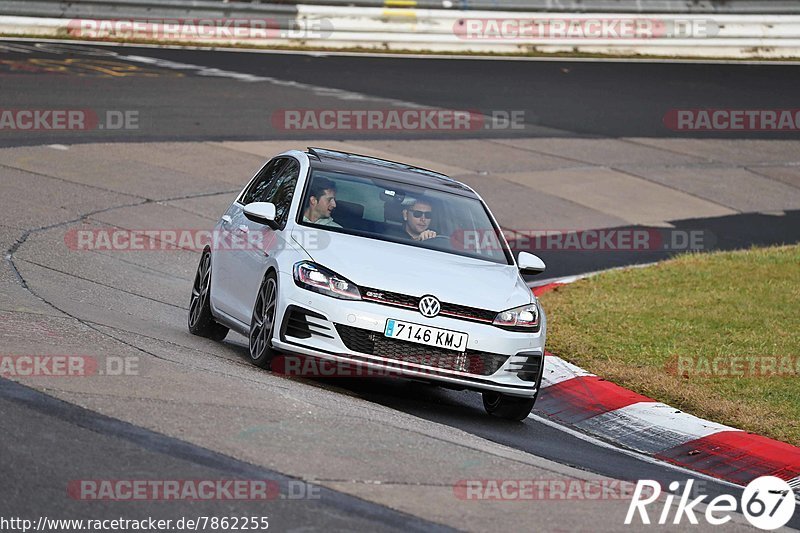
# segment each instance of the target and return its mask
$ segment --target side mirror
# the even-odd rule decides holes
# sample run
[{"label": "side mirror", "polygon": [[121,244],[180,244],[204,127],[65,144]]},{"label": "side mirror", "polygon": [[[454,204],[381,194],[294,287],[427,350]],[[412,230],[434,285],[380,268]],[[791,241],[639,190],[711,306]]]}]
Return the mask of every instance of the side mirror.
[{"label": "side mirror", "polygon": [[535,275],[544,272],[546,268],[545,263],[536,255],[526,252],[520,252],[517,259],[518,267],[522,274]]},{"label": "side mirror", "polygon": [[276,214],[276,208],[273,203],[263,202],[253,202],[246,205],[243,210],[245,216],[250,220],[254,222],[267,225],[275,230],[277,226],[275,222]]}]

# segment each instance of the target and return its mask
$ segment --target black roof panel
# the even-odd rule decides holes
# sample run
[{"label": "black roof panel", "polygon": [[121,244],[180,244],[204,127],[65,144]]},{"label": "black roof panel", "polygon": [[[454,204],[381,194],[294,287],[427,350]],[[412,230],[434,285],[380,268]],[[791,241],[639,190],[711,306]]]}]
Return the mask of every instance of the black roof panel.
[{"label": "black roof panel", "polygon": [[[372,175],[376,177],[402,181],[410,184],[442,190],[456,191],[474,196],[473,191],[463,184],[441,173],[403,163],[357,154],[321,148],[309,147],[308,151],[313,167],[322,167],[332,170],[346,171],[350,170],[357,173]],[[314,164],[314,158],[323,164]]]}]

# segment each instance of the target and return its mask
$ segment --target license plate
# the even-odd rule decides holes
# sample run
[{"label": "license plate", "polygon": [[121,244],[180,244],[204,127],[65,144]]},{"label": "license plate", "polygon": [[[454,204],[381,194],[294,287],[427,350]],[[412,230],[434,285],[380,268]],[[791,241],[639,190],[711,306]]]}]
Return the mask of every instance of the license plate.
[{"label": "license plate", "polygon": [[468,334],[454,331],[436,328],[392,319],[387,319],[384,333],[386,337],[393,338],[430,346],[461,352],[466,351],[468,340]]}]

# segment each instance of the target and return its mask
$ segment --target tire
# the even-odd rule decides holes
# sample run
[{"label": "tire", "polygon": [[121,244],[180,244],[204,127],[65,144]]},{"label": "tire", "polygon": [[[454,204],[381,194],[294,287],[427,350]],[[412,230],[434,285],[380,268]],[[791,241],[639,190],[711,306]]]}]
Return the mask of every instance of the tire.
[{"label": "tire", "polygon": [[251,362],[262,368],[268,368],[275,353],[271,345],[271,340],[275,324],[275,315],[277,300],[277,279],[274,272],[269,272],[262,282],[255,302],[251,319],[249,338],[249,350]]},{"label": "tire", "polygon": [[192,288],[188,318],[188,328],[192,334],[208,338],[217,341],[221,341],[227,336],[229,329],[215,321],[210,308],[211,276],[211,254],[209,250],[205,250],[200,261]]},{"label": "tire", "polygon": [[536,401],[536,397],[529,398],[513,396],[490,391],[486,391],[482,393],[484,407],[487,413],[493,416],[509,420],[523,421],[530,414]]},{"label": "tire", "polygon": [[536,391],[533,397],[529,398],[514,396],[488,391],[482,393],[485,411],[491,415],[510,420],[522,421],[529,415],[533,408],[540,392],[544,368],[544,356],[543,356],[535,382]]}]

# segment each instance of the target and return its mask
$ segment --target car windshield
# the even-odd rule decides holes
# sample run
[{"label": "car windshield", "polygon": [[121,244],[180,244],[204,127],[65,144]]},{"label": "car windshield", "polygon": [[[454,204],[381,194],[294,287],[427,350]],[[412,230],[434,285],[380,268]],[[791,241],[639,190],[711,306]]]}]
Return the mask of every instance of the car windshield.
[{"label": "car windshield", "polygon": [[480,200],[453,193],[425,188],[418,185],[313,168],[297,222],[326,230],[432,249],[506,265],[513,264],[510,251],[483,204]]}]

